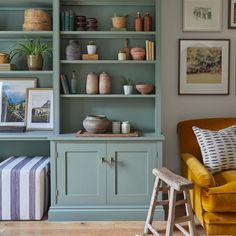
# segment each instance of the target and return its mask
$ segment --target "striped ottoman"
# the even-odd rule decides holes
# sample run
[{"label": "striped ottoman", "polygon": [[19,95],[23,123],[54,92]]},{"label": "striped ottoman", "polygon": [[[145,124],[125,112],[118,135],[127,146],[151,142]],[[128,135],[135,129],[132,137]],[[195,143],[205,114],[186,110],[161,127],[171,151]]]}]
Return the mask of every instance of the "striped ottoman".
[{"label": "striped ottoman", "polygon": [[24,156],[16,157],[14,156],[7,159],[0,163],[0,220],[40,220],[45,212],[48,208],[49,204],[49,170],[49,158],[40,156],[32,157],[28,157]]}]

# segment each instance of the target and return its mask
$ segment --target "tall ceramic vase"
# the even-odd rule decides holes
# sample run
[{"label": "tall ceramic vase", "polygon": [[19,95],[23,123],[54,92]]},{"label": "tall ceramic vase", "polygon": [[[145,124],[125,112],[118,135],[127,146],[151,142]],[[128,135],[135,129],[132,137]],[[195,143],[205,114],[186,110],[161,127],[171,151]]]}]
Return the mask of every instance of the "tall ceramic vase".
[{"label": "tall ceramic vase", "polygon": [[27,62],[28,68],[30,71],[37,70],[42,70],[43,66],[43,58],[41,54],[39,55],[27,55]]}]

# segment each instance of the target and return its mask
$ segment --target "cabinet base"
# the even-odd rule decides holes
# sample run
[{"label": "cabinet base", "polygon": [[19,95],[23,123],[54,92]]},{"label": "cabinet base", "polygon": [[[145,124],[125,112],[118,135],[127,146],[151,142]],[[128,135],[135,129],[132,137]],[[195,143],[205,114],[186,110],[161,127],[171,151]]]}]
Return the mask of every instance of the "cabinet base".
[{"label": "cabinet base", "polygon": [[[75,208],[71,209],[73,208],[54,207],[50,207],[48,214],[48,220],[51,221],[121,221],[125,220],[132,221],[142,221],[146,220],[147,215],[148,211],[148,208],[95,208]],[[156,208],[155,220],[160,220],[160,221],[164,219],[164,212],[162,208]]]}]

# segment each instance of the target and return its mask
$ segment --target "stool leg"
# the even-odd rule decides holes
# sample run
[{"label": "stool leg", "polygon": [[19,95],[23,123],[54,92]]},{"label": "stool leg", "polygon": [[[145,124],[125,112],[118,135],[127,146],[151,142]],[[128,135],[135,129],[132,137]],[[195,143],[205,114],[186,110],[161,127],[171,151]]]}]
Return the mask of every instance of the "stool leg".
[{"label": "stool leg", "polygon": [[173,233],[175,221],[175,208],[176,196],[176,192],[174,188],[172,187],[170,188],[169,201],[169,205],[168,218],[166,230],[166,236],[173,236]]},{"label": "stool leg", "polygon": [[150,233],[149,229],[148,228],[149,223],[151,225],[153,221],[157,198],[160,185],[160,181],[159,177],[156,176],[155,182],[154,185],[151,199],[149,208],[147,217],[144,229],[144,234],[146,234]]},{"label": "stool leg", "polygon": [[197,235],[194,219],[193,213],[191,205],[191,201],[190,197],[189,190],[182,192],[184,193],[184,197],[187,201],[187,204],[185,204],[186,212],[189,217],[190,215],[190,221],[188,223],[189,228],[190,236],[195,236]]}]

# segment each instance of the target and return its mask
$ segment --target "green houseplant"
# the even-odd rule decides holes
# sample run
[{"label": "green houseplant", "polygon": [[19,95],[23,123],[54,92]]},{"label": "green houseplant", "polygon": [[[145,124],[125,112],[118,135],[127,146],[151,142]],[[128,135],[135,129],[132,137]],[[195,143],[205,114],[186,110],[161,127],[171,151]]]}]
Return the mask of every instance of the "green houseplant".
[{"label": "green houseplant", "polygon": [[125,95],[129,95],[132,94],[133,90],[133,84],[134,84],[132,80],[128,78],[127,78],[124,76],[122,76],[123,80],[123,85],[124,93]]},{"label": "green houseplant", "polygon": [[52,48],[45,42],[43,42],[40,38],[32,40],[33,39],[30,39],[25,41],[19,42],[16,44],[15,48],[11,50],[10,55],[11,60],[15,55],[26,55],[27,59],[27,63],[29,71],[30,70],[42,70],[43,66],[43,57],[46,55],[51,55],[52,51]]}]

